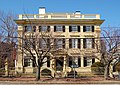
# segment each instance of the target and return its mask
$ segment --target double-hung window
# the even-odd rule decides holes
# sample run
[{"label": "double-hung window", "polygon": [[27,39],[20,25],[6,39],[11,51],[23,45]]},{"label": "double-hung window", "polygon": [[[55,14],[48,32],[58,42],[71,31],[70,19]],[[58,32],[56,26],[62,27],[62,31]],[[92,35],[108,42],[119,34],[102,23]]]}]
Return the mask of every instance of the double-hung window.
[{"label": "double-hung window", "polygon": [[92,56],[87,56],[89,57],[84,57],[84,67],[89,66],[90,66],[95,62],[95,58],[88,58]]},{"label": "double-hung window", "polygon": [[55,46],[58,48],[65,48],[65,39],[55,39]]},{"label": "double-hung window", "polygon": [[32,67],[32,59],[31,61],[30,56],[25,56],[24,61],[24,67]]},{"label": "double-hung window", "polygon": [[77,67],[81,67],[81,58],[78,56],[79,57],[75,56],[76,57],[72,56],[72,58],[70,55],[69,60],[69,67],[75,67],[75,66]]},{"label": "double-hung window", "polygon": [[83,48],[94,48],[94,39],[92,38],[85,38],[87,39],[83,39]]},{"label": "double-hung window", "polygon": [[32,26],[28,25],[24,27],[24,32],[31,32],[32,30]]},{"label": "double-hung window", "polygon": [[39,32],[49,32],[50,30],[50,26],[39,26]]},{"label": "double-hung window", "polygon": [[69,39],[69,48],[80,48],[80,39]]},{"label": "double-hung window", "polygon": [[80,26],[75,25],[71,25],[70,27],[69,25],[69,32],[80,32]]},{"label": "double-hung window", "polygon": [[54,32],[65,32],[65,26],[60,25],[56,25],[55,27],[54,25]]},{"label": "double-hung window", "polygon": [[94,26],[83,26],[83,32],[94,32]]},{"label": "double-hung window", "polygon": [[46,48],[48,48],[50,45],[50,39],[46,39],[48,38],[44,39],[40,38],[39,41],[39,47],[43,49]]}]

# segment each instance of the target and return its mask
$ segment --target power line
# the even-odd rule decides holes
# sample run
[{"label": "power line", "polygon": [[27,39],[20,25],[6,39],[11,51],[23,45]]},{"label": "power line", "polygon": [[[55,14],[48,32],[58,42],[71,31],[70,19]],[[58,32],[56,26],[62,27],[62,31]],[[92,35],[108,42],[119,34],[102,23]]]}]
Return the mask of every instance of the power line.
[{"label": "power line", "polygon": [[[81,37],[71,37],[71,38],[66,38],[66,37],[54,37],[54,38],[65,38],[65,39],[71,39],[71,38],[80,38],[80,39],[85,39],[85,38],[94,38],[94,39],[114,39],[115,40],[116,38],[119,38],[120,39],[120,36],[110,36],[110,37],[94,37],[94,36],[90,37],[88,36],[88,37],[81,38]],[[27,38],[24,38],[24,37],[10,37],[10,36],[8,37],[8,36],[0,36],[0,37],[2,37],[2,38],[16,38],[16,39],[27,39]],[[52,39],[53,37],[49,37],[49,36],[48,37],[42,37],[40,38],[40,37],[36,38],[36,39],[41,39],[41,38],[51,38]],[[35,37],[30,37],[30,38],[28,38],[28,39],[35,39]],[[90,35],[91,36],[91,35]]]}]

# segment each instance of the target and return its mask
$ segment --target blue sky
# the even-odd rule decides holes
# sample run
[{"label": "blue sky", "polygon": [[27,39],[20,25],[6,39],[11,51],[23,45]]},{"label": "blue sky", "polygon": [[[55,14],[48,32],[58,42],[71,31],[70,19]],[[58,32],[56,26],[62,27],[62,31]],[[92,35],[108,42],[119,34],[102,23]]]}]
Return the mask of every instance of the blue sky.
[{"label": "blue sky", "polygon": [[101,19],[105,19],[105,21],[102,25],[102,27],[110,26],[115,27],[120,27],[120,10],[119,12],[120,6],[120,0],[0,0],[0,10],[7,12],[11,11],[16,14],[23,14],[25,9],[25,12],[29,14],[34,14],[32,13],[37,14],[38,12],[38,8],[41,7],[46,7],[46,11],[49,12],[61,12],[59,13],[64,12],[75,12],[77,10],[81,11],[82,14],[101,14]]}]

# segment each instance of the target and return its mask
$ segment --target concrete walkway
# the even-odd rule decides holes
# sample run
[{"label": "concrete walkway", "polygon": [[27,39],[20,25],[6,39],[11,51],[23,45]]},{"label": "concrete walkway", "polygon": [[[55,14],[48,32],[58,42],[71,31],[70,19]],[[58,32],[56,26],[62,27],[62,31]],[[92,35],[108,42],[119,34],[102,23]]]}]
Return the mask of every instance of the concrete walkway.
[{"label": "concrete walkway", "polygon": [[57,79],[43,78],[41,80],[37,81],[36,82],[35,78],[21,78],[23,77],[17,78],[1,78],[0,76],[0,84],[55,84],[53,85],[58,84],[116,84],[120,85],[120,80],[113,80],[115,79],[108,80],[104,80],[104,78],[102,77],[93,77],[79,78],[73,79],[75,78],[65,78]]}]

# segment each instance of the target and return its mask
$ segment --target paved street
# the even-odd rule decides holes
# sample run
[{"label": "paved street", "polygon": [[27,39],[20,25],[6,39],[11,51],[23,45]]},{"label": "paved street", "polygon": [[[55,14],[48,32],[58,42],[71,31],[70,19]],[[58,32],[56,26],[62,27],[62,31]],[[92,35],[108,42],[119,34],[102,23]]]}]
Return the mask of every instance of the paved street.
[{"label": "paved street", "polygon": [[[76,82],[72,83],[66,82],[68,83],[63,82],[59,82],[55,81],[58,83],[51,82],[53,83],[48,82],[44,83],[46,82],[36,81],[0,81],[0,85],[84,85],[82,84],[86,85],[120,85],[120,81],[113,81],[115,82],[109,81],[105,81],[101,82],[97,81],[96,82],[94,81],[90,82],[86,81],[87,84],[84,83],[86,82],[74,83]],[[93,84],[93,83],[94,83],[95,84]],[[97,83],[98,83],[99,84],[97,84]]]},{"label": "paved street", "polygon": [[[64,85],[62,84],[22,84],[24,83],[20,84],[15,84],[5,83],[1,83],[0,85]],[[84,85],[82,84],[63,84],[66,85]],[[104,85],[120,85],[120,84],[101,84]],[[102,85],[100,84],[83,84],[86,85]]]}]

